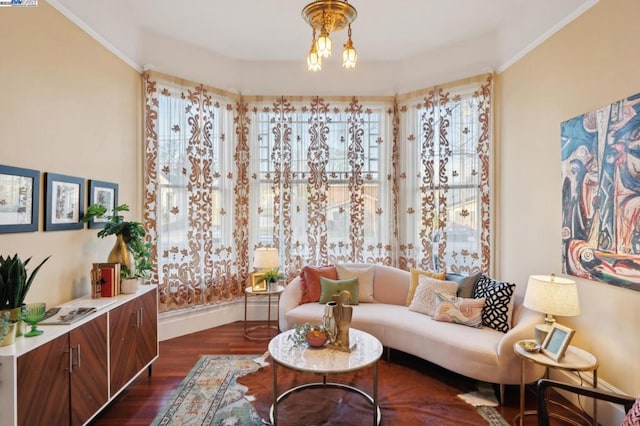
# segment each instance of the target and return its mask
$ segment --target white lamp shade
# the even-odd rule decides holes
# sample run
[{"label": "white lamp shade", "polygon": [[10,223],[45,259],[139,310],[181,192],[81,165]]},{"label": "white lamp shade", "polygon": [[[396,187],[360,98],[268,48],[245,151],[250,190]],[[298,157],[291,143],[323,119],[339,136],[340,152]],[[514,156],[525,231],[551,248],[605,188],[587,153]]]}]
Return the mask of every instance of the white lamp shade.
[{"label": "white lamp shade", "polygon": [[280,266],[279,253],[277,248],[257,248],[254,253],[254,269],[271,269],[276,268]]},{"label": "white lamp shade", "polygon": [[550,315],[565,316],[575,316],[580,315],[580,308],[576,282],[571,280],[554,276],[532,275],[529,279],[523,304],[526,307],[535,311]]}]

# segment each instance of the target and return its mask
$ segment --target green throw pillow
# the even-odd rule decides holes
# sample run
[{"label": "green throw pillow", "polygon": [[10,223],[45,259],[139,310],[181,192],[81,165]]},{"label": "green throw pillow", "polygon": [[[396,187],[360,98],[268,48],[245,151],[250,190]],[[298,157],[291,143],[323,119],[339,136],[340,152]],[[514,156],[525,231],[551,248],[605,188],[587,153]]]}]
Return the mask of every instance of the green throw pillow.
[{"label": "green throw pillow", "polygon": [[353,305],[358,305],[359,303],[358,295],[359,287],[358,278],[347,279],[343,280],[334,280],[323,277],[320,278],[321,292],[319,303],[323,304],[331,301],[333,296],[338,294],[343,290],[347,290],[351,293],[350,304]]}]

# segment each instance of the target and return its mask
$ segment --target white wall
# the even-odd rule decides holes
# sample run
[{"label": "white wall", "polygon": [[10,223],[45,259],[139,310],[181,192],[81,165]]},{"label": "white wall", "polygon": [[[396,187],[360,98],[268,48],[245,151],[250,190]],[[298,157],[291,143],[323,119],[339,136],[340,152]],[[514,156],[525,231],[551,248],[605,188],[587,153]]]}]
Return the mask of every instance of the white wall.
[{"label": "white wall", "polygon": [[[601,0],[598,4],[498,76],[496,105],[498,154],[497,179],[497,275],[502,279],[518,282],[518,292],[523,293],[529,274],[561,273],[561,208],[560,123],[575,116],[596,109],[640,91],[640,57],[637,45],[637,20],[640,15],[640,2],[633,0]],[[559,322],[577,330],[573,343],[595,354],[600,361],[599,378],[632,395],[640,394],[640,293],[599,282],[577,279],[582,313],[576,318],[559,318]]]},{"label": "white wall", "polygon": [[[0,11],[0,151],[0,164],[119,183],[119,200],[133,207],[131,219],[139,218],[142,193],[141,167],[142,117],[142,88],[140,75],[43,1],[38,7],[4,8]],[[115,240],[99,240],[94,229],[43,232],[44,208],[44,179],[41,179],[41,203],[40,228],[38,232],[7,234],[0,234],[0,255],[18,254],[24,259],[31,256],[36,264],[49,255],[53,255],[40,271],[27,297],[27,302],[43,301],[52,306],[89,293],[89,273],[92,262],[104,261]]]}]

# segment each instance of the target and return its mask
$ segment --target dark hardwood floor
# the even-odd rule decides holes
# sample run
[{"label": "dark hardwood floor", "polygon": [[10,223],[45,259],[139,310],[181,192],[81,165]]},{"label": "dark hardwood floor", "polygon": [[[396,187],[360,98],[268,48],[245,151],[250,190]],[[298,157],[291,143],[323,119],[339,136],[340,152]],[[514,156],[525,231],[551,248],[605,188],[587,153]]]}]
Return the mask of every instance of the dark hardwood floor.
[{"label": "dark hardwood floor", "polygon": [[[140,376],[92,421],[91,425],[148,425],[197,361],[202,354],[255,354],[267,352],[268,340],[254,341],[247,339],[243,336],[243,324],[241,321],[160,342],[160,356],[153,365],[151,377],[145,373]],[[519,395],[518,386],[507,386],[505,404],[496,408],[511,425],[519,409]],[[390,360],[423,369],[425,362],[393,350]],[[526,389],[527,409],[533,409],[535,405],[535,396],[532,389]],[[525,425],[537,425],[536,416],[526,416]],[[554,425],[563,425],[554,421]]]}]

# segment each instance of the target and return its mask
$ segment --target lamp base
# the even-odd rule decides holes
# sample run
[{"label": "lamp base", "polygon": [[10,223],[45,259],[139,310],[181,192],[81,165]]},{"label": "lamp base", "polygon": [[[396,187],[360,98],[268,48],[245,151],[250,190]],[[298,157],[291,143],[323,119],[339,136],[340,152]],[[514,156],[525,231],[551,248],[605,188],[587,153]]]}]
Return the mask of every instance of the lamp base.
[{"label": "lamp base", "polygon": [[536,326],[535,327],[535,338],[536,342],[538,345],[542,345],[547,335],[548,334],[552,327],[550,324],[544,323],[545,324],[540,324]]}]

